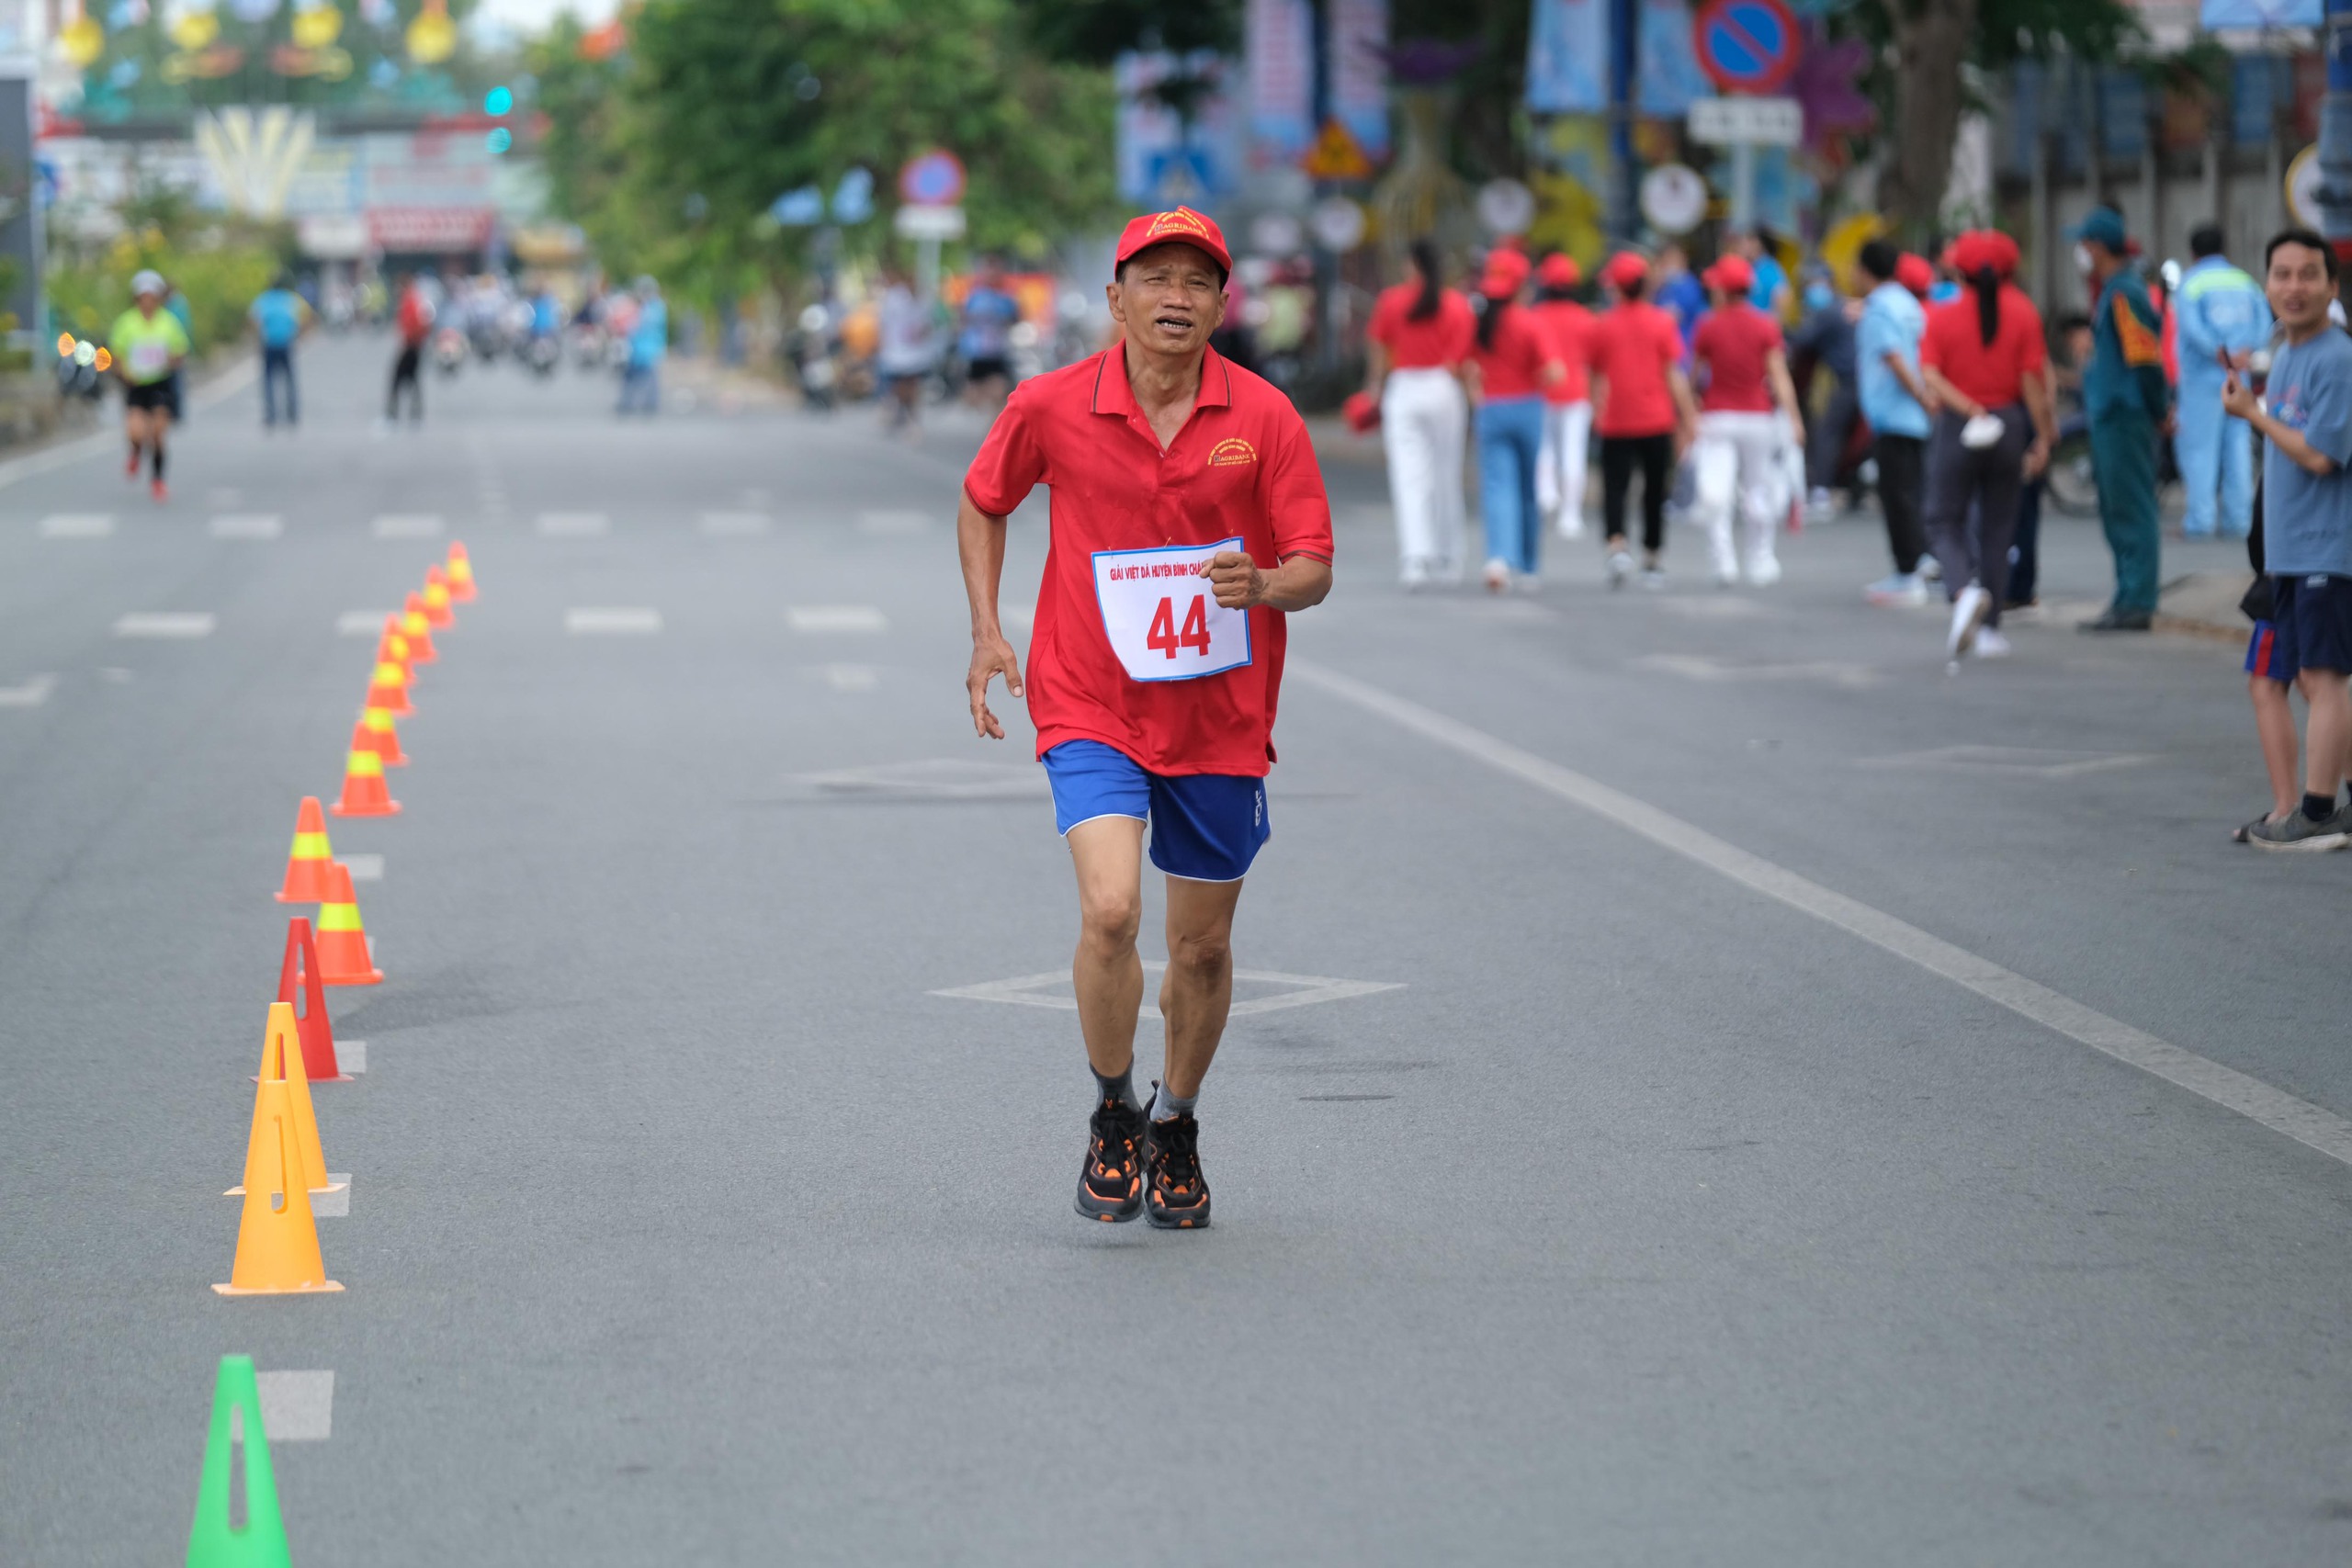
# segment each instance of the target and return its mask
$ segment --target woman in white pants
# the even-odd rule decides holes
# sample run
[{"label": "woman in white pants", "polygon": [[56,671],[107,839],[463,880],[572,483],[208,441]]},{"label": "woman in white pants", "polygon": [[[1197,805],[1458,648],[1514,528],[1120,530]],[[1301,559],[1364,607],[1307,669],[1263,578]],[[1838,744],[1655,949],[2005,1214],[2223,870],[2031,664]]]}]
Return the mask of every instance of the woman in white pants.
[{"label": "woman in white pants", "polygon": [[1594,329],[1595,316],[1574,297],[1580,276],[1576,262],[1565,253],[1555,253],[1545,258],[1537,271],[1539,292],[1532,311],[1547,335],[1565,374],[1546,388],[1544,440],[1538,468],[1538,500],[1541,510],[1554,518],[1561,537],[1574,540],[1583,536],[1589,449],[1593,418],[1587,366],[1589,335]]},{"label": "woman in white pants", "polygon": [[1464,568],[1464,482],[1468,412],[1461,369],[1473,344],[1477,321],[1465,297],[1442,285],[1442,257],[1434,241],[1423,238],[1410,248],[1417,280],[1389,288],[1379,297],[1367,329],[1369,361],[1368,392],[1378,400],[1399,547],[1400,578],[1407,589],[1460,581]]},{"label": "woman in white pants", "polygon": [[[1778,321],[1748,301],[1754,276],[1747,261],[1726,255],[1705,274],[1713,307],[1697,328],[1690,344],[1695,376],[1704,376],[1694,457],[1698,513],[1709,531],[1716,581],[1726,588],[1739,581],[1744,552],[1747,579],[1753,585],[1766,586],[1781,579],[1774,537],[1791,505],[1789,454],[1793,445],[1802,447],[1803,425]],[[1734,551],[1734,514],[1744,524],[1746,551]]]}]

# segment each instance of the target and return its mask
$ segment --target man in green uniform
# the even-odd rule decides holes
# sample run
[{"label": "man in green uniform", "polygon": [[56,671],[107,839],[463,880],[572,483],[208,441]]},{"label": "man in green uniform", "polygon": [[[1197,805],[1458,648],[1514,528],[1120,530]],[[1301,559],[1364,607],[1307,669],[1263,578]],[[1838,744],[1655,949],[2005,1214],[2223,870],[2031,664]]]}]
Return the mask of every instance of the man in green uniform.
[{"label": "man in green uniform", "polygon": [[2141,278],[2130,264],[2125,226],[2120,211],[2105,207],[2095,209],[2075,231],[2078,260],[2094,279],[2098,298],[2093,324],[2093,353],[2082,382],[2104,530],[2116,566],[2117,586],[2112,604],[2098,617],[2078,626],[2086,633],[2149,630],[2157,600],[2160,539],[2156,495],[2157,438],[2171,430],[2170,391],[2163,366],[2160,318]]}]

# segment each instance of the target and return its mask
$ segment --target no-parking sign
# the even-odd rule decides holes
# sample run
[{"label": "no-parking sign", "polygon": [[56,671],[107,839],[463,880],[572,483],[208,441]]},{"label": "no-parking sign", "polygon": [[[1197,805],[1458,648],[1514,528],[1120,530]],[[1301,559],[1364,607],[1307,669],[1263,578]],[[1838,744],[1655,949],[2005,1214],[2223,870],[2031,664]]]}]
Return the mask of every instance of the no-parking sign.
[{"label": "no-parking sign", "polygon": [[1783,0],[1705,0],[1692,17],[1694,51],[1698,64],[1724,93],[1770,94],[1781,87],[1794,72],[1802,51],[1802,38],[1794,14]]},{"label": "no-parking sign", "polygon": [[930,207],[954,207],[960,201],[966,186],[966,174],[963,164],[951,152],[932,151],[913,158],[902,167],[899,180],[900,194],[909,204]]}]

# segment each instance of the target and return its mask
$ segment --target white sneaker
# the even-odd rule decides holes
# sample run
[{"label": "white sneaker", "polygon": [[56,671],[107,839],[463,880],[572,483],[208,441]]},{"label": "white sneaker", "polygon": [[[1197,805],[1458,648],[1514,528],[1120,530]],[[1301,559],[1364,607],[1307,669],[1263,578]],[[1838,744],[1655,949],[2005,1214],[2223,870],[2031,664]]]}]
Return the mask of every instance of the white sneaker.
[{"label": "white sneaker", "polygon": [[1922,554],[1916,573],[1922,581],[1929,582],[1941,582],[1942,571],[1939,562],[1930,554]]},{"label": "white sneaker", "polygon": [[1990,594],[1980,585],[1973,583],[1962,591],[1954,604],[1947,640],[1947,660],[1955,661],[1972,649],[1984,618],[1991,609]]},{"label": "white sneaker", "polygon": [[1917,575],[1893,574],[1866,587],[1863,591],[1867,601],[1875,605],[1897,607],[1917,607],[1927,604],[1927,589]]},{"label": "white sneaker", "polygon": [[1484,569],[1483,581],[1489,592],[1498,593],[1505,592],[1510,585],[1511,574],[1508,564],[1498,558],[1487,561]]},{"label": "white sneaker", "polygon": [[1662,567],[1655,565],[1644,566],[1641,574],[1641,582],[1644,589],[1650,592],[1662,592],[1667,585],[1667,575]]},{"label": "white sneaker", "polygon": [[1719,589],[1728,590],[1737,587],[1739,581],[1739,575],[1736,566],[1718,563],[1713,569],[1713,581]]},{"label": "white sneaker", "polygon": [[1981,659],[1995,659],[2007,657],[2012,651],[2011,645],[1997,628],[1987,626],[1979,629],[1974,638],[1973,649],[1974,656]]},{"label": "white sneaker", "polygon": [[1565,539],[1573,540],[1581,539],[1586,534],[1585,524],[1579,510],[1573,508],[1564,508],[1558,514],[1556,525],[1559,536]]},{"label": "white sneaker", "polygon": [[1781,580],[1782,570],[1775,556],[1767,556],[1751,561],[1747,568],[1747,580],[1752,586],[1770,587]]},{"label": "white sneaker", "polygon": [[1607,562],[1608,584],[1611,590],[1621,589],[1634,570],[1634,560],[1631,554],[1623,549],[1611,553]]},{"label": "white sneaker", "polygon": [[1808,517],[1816,520],[1826,519],[1835,514],[1835,500],[1831,490],[1816,488],[1809,492],[1806,504]]}]

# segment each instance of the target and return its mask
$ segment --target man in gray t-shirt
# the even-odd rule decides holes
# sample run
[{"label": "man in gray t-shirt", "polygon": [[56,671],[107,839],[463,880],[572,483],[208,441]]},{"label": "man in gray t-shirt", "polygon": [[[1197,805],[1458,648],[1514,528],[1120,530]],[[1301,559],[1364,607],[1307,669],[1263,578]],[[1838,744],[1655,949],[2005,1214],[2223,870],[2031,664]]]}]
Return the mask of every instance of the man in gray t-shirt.
[{"label": "man in gray t-shirt", "polygon": [[2274,630],[2301,672],[2309,715],[2305,749],[2305,795],[2301,811],[2249,829],[2247,842],[2269,850],[2317,851],[2342,848],[2352,837],[2352,807],[2337,806],[2337,786],[2352,765],[2352,338],[2328,321],[2327,308],[2336,292],[2335,254],[2322,235],[2293,228],[2273,238],[2266,252],[2265,290],[2284,338],[2272,359],[2263,400],[2233,370],[2225,379],[2222,400],[2228,414],[2248,420],[2266,441],[2264,513],[2266,564],[2271,579]]}]

